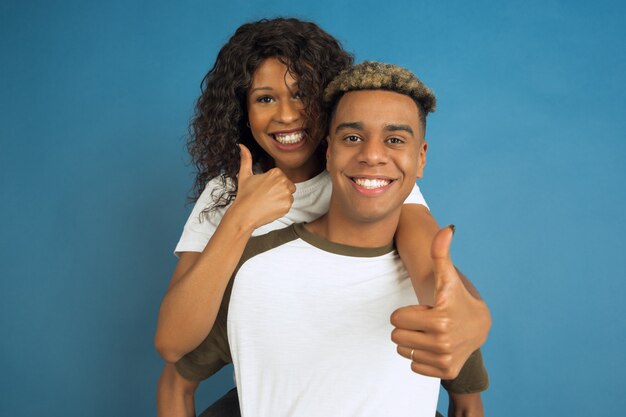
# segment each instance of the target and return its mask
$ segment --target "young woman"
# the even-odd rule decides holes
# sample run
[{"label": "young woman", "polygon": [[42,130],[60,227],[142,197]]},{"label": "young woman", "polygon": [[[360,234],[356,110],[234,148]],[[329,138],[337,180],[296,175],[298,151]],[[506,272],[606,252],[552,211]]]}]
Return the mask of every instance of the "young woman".
[{"label": "young woman", "polygon": [[[219,53],[214,66],[203,80],[201,97],[198,101],[188,148],[198,171],[194,191],[198,199],[176,250],[179,260],[160,310],[155,345],[166,361],[173,363],[200,344],[210,331],[218,312],[225,289],[249,238],[297,222],[310,221],[326,212],[330,194],[330,182],[325,171],[324,136],[328,118],[322,107],[322,93],[328,82],[352,63],[352,57],[342,49],[337,41],[314,24],[293,19],[273,19],[242,25]],[[416,187],[404,209],[396,237],[398,249],[417,291],[433,294],[434,284],[430,254],[411,250],[432,239],[438,228]],[[478,300],[473,311],[463,311],[463,326],[456,326],[456,333],[446,340],[471,352],[485,340],[489,325],[488,309]],[[445,377],[449,364],[439,360],[441,349],[429,342],[421,349],[415,349],[415,357],[430,363],[430,374]],[[160,387],[177,376],[169,364],[164,371]],[[160,410],[166,396],[159,391]]]}]

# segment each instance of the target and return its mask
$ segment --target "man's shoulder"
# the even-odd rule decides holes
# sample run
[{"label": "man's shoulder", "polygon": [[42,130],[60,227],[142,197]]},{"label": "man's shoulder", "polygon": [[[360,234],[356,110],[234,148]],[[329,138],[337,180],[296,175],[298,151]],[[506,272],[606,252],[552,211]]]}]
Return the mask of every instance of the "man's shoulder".
[{"label": "man's shoulder", "polygon": [[299,238],[299,237],[295,230],[294,225],[291,225],[281,229],[274,230],[262,235],[251,237],[245,248],[241,258],[240,265],[257,255],[267,252]]}]

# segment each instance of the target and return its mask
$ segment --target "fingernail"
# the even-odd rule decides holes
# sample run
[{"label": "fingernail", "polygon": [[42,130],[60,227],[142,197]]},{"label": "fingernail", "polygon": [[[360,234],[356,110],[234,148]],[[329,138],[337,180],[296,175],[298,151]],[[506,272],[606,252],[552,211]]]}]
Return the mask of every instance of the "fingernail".
[{"label": "fingernail", "polygon": [[447,226],[446,227],[450,228],[453,234],[454,235],[456,228],[454,224],[450,224]]}]

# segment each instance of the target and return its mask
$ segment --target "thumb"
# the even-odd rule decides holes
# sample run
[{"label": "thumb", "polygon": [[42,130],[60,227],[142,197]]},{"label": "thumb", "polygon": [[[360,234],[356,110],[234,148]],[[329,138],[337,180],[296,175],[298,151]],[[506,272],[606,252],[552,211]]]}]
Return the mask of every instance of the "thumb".
[{"label": "thumb", "polygon": [[435,305],[439,304],[445,300],[446,291],[450,286],[454,277],[458,275],[450,257],[450,246],[455,229],[454,225],[449,225],[439,230],[433,239],[431,247],[431,256],[433,263],[433,269],[435,280]]},{"label": "thumb", "polygon": [[238,177],[238,185],[241,185],[242,182],[253,175],[252,168],[252,156],[250,152],[246,146],[242,144],[239,144],[240,150],[240,167]]}]

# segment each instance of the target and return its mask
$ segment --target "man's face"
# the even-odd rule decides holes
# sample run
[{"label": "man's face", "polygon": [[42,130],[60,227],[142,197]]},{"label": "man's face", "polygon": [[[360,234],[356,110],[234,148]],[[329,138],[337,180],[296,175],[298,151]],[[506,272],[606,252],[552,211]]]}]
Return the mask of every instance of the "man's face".
[{"label": "man's face", "polygon": [[398,213],[404,201],[414,186],[416,178],[421,177],[426,160],[427,145],[424,139],[424,132],[419,119],[418,107],[410,97],[394,92],[379,90],[363,90],[346,93],[340,100],[330,125],[327,158],[327,168],[331,176],[333,187],[331,202],[331,209],[341,211],[348,218],[361,222],[374,222],[385,218],[391,214]]}]

